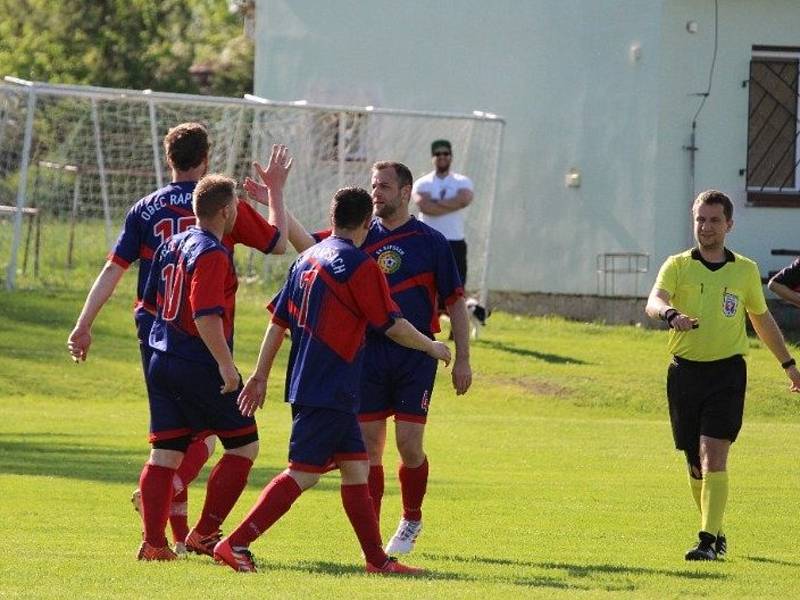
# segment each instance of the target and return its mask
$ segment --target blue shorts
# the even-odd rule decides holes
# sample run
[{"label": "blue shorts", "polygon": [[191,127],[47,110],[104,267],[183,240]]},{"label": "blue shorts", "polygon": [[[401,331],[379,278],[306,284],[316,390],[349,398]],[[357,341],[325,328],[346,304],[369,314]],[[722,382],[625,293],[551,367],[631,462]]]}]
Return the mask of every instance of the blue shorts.
[{"label": "blue shorts", "polygon": [[225,394],[219,393],[223,382],[216,366],[187,360],[171,355],[153,351],[146,379],[150,406],[150,443],[184,437],[200,432],[209,431],[217,434],[226,448],[238,438],[249,437],[251,442],[257,440],[257,426],[254,418],[242,416],[236,404],[241,385],[238,390]]},{"label": "blue shorts", "polygon": [[364,355],[361,390],[361,401],[358,419],[362,422],[366,421],[383,420],[394,414],[396,420],[426,423],[437,367],[437,361],[423,352],[402,347],[384,336],[369,336]]},{"label": "blue shorts", "polygon": [[368,460],[359,424],[355,414],[331,409],[292,404],[293,423],[289,445],[289,468],[300,471],[322,473],[335,468],[337,463],[348,460]]}]

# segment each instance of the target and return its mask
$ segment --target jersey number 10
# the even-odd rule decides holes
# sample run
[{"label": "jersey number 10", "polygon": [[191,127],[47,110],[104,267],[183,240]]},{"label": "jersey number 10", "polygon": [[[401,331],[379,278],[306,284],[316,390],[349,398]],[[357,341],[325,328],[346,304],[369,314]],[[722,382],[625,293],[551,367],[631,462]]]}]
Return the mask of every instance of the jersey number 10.
[{"label": "jersey number 10", "polygon": [[166,321],[173,321],[177,316],[181,303],[184,280],[184,274],[183,263],[177,266],[173,264],[166,264],[161,271],[161,278],[164,283],[164,296],[162,314],[162,318]]}]

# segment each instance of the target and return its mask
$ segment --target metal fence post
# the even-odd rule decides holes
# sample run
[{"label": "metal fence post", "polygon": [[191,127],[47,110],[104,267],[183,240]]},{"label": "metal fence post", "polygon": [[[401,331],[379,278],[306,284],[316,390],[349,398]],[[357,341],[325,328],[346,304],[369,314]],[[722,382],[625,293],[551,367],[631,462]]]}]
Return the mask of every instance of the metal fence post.
[{"label": "metal fence post", "polygon": [[37,97],[35,88],[31,87],[28,93],[28,97],[22,159],[19,175],[19,179],[16,202],[16,211],[14,221],[14,229],[10,260],[7,268],[6,287],[9,291],[15,288],[17,259],[18,251],[21,240],[23,211],[26,201],[26,192],[32,142],[34,115]]}]

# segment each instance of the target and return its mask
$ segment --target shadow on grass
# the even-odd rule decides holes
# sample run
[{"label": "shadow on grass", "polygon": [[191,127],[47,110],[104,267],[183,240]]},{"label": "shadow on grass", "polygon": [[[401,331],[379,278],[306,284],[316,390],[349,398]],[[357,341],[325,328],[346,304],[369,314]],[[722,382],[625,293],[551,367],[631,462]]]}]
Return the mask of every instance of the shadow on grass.
[{"label": "shadow on grass", "polygon": [[[59,477],[76,480],[136,485],[142,467],[149,453],[149,446],[143,442],[140,448],[123,448],[97,445],[81,444],[83,436],[78,434],[42,433],[30,433],[0,434],[0,473],[7,474],[32,476]],[[282,465],[260,465],[253,468],[248,480],[248,488],[260,489],[286,467]],[[210,469],[222,455],[219,449],[208,462],[196,484],[203,485]],[[325,483],[322,487],[338,488],[338,480]]]},{"label": "shadow on grass", "polygon": [[766,557],[752,556],[745,556],[744,558],[747,560],[760,563],[772,564],[781,566],[800,567],[800,562],[794,561],[788,561],[770,558]]},{"label": "shadow on grass", "polygon": [[[727,578],[727,574],[700,572],[689,570],[656,569],[644,567],[624,565],[594,564],[577,564],[557,562],[539,562],[491,557],[454,555],[431,553],[420,553],[420,556],[427,557],[431,559],[465,563],[476,563],[501,566],[535,568],[550,570],[566,571],[569,577],[586,578],[597,574],[626,575],[659,575],[669,577],[680,577],[690,579],[701,579],[718,580]],[[628,581],[618,589],[633,589]],[[612,589],[604,582],[601,586],[605,589]],[[577,587],[573,585],[564,585],[568,587]]]},{"label": "shadow on grass", "polygon": [[473,344],[482,347],[536,359],[550,363],[563,364],[570,364],[585,365],[589,363],[573,357],[557,355],[558,354],[545,353],[518,347],[501,342],[481,340],[471,342]]},{"label": "shadow on grass", "polygon": [[[426,572],[423,576],[415,578],[420,581],[456,581],[490,583],[509,584],[527,587],[544,587],[562,589],[589,590],[587,586],[573,584],[556,578],[544,576],[516,576],[506,577],[490,575],[475,576],[464,573],[434,569]],[[277,562],[268,560],[256,560],[259,570],[268,572],[278,570],[290,571],[341,577],[345,576],[366,575],[364,567],[356,564],[348,564],[320,561]]]}]

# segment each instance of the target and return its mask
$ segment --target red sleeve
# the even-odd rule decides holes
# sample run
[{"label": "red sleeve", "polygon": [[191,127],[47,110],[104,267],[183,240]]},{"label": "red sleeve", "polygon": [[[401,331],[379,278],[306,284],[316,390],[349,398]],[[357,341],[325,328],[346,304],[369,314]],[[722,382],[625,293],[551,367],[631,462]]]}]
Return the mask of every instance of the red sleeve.
[{"label": "red sleeve", "polygon": [[396,319],[401,318],[402,314],[396,303],[392,300],[385,276],[371,256],[358,267],[348,282],[356,302],[359,308],[368,321],[371,327],[380,331],[384,331],[390,327]]},{"label": "red sleeve", "polygon": [[194,269],[192,274],[189,295],[189,300],[193,319],[210,314],[224,314],[225,302],[225,284],[226,276],[230,267],[230,259],[222,250],[203,253],[195,262]]},{"label": "red sleeve", "polygon": [[270,224],[251,206],[247,202],[242,200],[237,204],[237,217],[232,231],[226,236],[223,242],[230,250],[234,244],[240,243],[267,254],[271,252],[279,238],[280,232],[277,228]]},{"label": "red sleeve", "polygon": [[333,231],[330,229],[318,231],[310,234],[314,239],[317,243],[331,236]]}]

